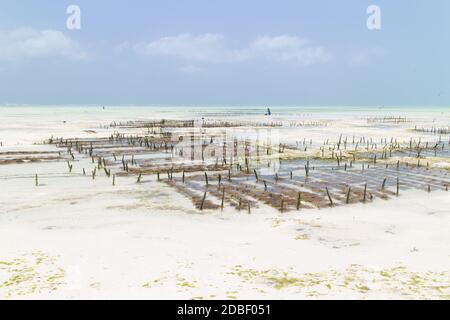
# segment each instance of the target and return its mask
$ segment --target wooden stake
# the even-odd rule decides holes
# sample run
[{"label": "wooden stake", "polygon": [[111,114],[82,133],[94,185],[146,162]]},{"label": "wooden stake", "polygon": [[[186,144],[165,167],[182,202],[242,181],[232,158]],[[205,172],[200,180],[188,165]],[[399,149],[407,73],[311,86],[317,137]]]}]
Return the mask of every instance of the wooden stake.
[{"label": "wooden stake", "polygon": [[349,204],[350,200],[351,187],[349,186],[347,193],[346,200],[346,204]]},{"label": "wooden stake", "polygon": [[333,201],[329,192],[328,187],[326,187],[326,191],[328,198],[330,202],[330,206],[334,205],[333,204]]},{"label": "wooden stake", "polygon": [[365,183],[364,187],[363,202],[366,202],[367,186],[367,183]]},{"label": "wooden stake", "polygon": [[202,201],[200,206],[200,210],[203,210],[203,206],[206,198],[206,191],[203,196]]},{"label": "wooden stake", "polygon": [[223,211],[224,205],[225,191],[225,187],[223,187],[222,192],[221,206],[221,210]]}]

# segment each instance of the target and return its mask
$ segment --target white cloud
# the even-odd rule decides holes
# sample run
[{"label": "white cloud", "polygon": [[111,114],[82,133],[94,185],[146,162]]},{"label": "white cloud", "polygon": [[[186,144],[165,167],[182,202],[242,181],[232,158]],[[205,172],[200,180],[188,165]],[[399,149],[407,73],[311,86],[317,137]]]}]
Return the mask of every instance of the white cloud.
[{"label": "white cloud", "polygon": [[195,63],[225,63],[258,60],[256,59],[284,63],[291,63],[297,65],[309,65],[328,61],[332,57],[325,48],[319,47],[309,46],[307,41],[301,38],[294,36],[284,35],[272,37],[268,36],[259,37],[242,48],[238,48],[234,49],[227,47],[224,36],[219,34],[212,34],[208,33],[199,35],[184,34],[168,37],[164,37],[149,43],[141,43],[133,46],[128,43],[123,44],[118,47],[122,49],[132,48],[141,54],[153,57],[167,57]]},{"label": "white cloud", "polygon": [[386,54],[386,52],[383,48],[377,47],[373,48],[367,49],[362,49],[351,52],[348,60],[348,64],[351,66],[364,66],[369,65],[375,62]]},{"label": "white cloud", "polygon": [[145,44],[139,44],[135,47],[137,51],[150,56],[165,56],[183,59],[184,60],[202,62],[220,62],[223,58],[223,53],[225,52],[223,36],[216,34],[208,34],[210,33],[196,36],[189,34],[181,34],[177,36],[169,37],[164,37],[152,42]]},{"label": "white cloud", "polygon": [[181,66],[183,67],[179,68],[179,71],[186,73],[196,73],[202,71],[202,69],[194,65],[187,65],[185,66]]},{"label": "white cloud", "polygon": [[46,30],[40,31],[29,28],[21,28],[19,29],[4,31],[0,31],[0,60],[14,61],[31,58],[50,57],[59,57],[76,60],[88,59],[89,55],[81,49],[77,43],[60,31],[54,30]]},{"label": "white cloud", "polygon": [[309,46],[307,41],[301,38],[294,36],[282,35],[280,36],[272,37],[266,36],[260,37],[250,43],[250,50],[255,57],[263,57],[269,60],[280,62],[292,62],[299,65],[309,65],[317,63],[321,63],[329,61],[331,58],[331,54],[326,51],[324,47],[317,47]]},{"label": "white cloud", "polygon": [[285,35],[273,37],[263,36],[258,38],[251,43],[251,47],[257,50],[262,50],[260,49],[267,50],[265,49],[274,50],[282,50],[286,49],[291,50],[296,50],[306,45],[307,42],[305,40],[298,37]]}]

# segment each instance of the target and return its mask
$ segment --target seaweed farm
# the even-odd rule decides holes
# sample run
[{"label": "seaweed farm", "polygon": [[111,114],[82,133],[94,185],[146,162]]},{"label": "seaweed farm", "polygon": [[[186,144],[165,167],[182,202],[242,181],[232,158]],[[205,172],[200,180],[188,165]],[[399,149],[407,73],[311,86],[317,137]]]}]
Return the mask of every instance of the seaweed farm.
[{"label": "seaweed farm", "polygon": [[78,107],[11,107],[3,109],[0,130],[0,225],[0,297],[8,299],[23,298],[118,298],[242,299],[353,298],[448,299],[450,295],[449,265],[450,177],[449,113],[445,110],[418,111],[406,109],[343,109],[271,108],[272,115],[265,115],[262,108],[192,108],[116,107],[112,108]]},{"label": "seaweed farm", "polygon": [[[137,183],[152,180],[167,185],[191,200],[193,206],[199,210],[223,210],[225,206],[250,213],[262,204],[269,206],[281,212],[371,202],[376,198],[387,200],[399,196],[406,190],[415,189],[431,192],[438,190],[447,190],[450,183],[449,170],[438,165],[450,157],[450,138],[440,135],[430,140],[419,138],[401,139],[394,137],[383,137],[375,139],[370,137],[341,135],[321,141],[306,138],[288,142],[283,141],[280,132],[294,127],[311,128],[328,126],[326,121],[289,121],[191,120],[162,120],[113,122],[102,128],[110,135],[96,138],[50,137],[43,144],[53,145],[58,150],[45,154],[30,154],[15,158],[16,161],[66,161],[70,174],[81,174],[72,170],[73,164],[82,159],[88,159],[91,165],[82,168],[82,173],[92,178],[110,179],[112,184],[116,184],[116,177],[134,177]],[[408,123],[405,117],[368,118],[368,123],[386,122],[396,124]],[[13,154],[2,154],[0,161],[14,161]]]}]

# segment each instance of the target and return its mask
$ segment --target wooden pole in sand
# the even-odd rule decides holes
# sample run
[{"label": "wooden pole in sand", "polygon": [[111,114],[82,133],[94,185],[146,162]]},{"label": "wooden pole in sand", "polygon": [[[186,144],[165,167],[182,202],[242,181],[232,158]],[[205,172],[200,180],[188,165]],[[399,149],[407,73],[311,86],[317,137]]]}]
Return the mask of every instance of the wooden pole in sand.
[{"label": "wooden pole in sand", "polygon": [[347,193],[346,200],[346,204],[349,204],[350,200],[351,187],[349,186]]},{"label": "wooden pole in sand", "polygon": [[206,198],[206,192],[204,192],[204,193],[200,207],[200,210],[203,210],[204,203]]},{"label": "wooden pole in sand", "polygon": [[224,206],[225,190],[225,185],[222,190],[222,194],[221,205],[221,211],[223,211]]},{"label": "wooden pole in sand", "polygon": [[326,187],[326,191],[328,198],[330,202],[330,206],[334,205],[333,204],[333,201],[329,192],[328,187]]},{"label": "wooden pole in sand", "polygon": [[396,196],[399,196],[399,189],[400,185],[399,181],[399,177],[397,177],[396,188]]}]

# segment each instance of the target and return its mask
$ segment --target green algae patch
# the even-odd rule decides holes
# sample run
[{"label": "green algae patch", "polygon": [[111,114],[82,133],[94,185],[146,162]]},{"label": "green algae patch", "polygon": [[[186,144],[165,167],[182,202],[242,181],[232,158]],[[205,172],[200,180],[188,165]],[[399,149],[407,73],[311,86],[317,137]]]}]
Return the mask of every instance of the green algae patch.
[{"label": "green algae patch", "polygon": [[238,291],[227,291],[226,293],[226,297],[229,299],[236,300],[234,299],[238,299]]},{"label": "green algae patch", "polygon": [[284,219],[274,218],[272,220],[272,227],[274,228],[278,227],[283,223],[286,221]]},{"label": "green algae patch", "polygon": [[65,271],[56,265],[57,259],[47,255],[39,250],[30,254],[23,254],[18,258],[13,259],[9,261],[0,261],[0,271],[2,282],[0,282],[0,296],[7,298],[30,295],[37,293],[48,293],[57,290],[60,286],[64,285]]},{"label": "green algae patch", "polygon": [[309,240],[310,238],[308,234],[299,234],[293,239],[298,240]]},{"label": "green algae patch", "polygon": [[181,277],[177,275],[176,280],[177,280],[176,285],[182,288],[191,289],[196,288],[197,286],[197,282],[196,280],[190,281],[185,278]]},{"label": "green algae patch", "polygon": [[275,269],[257,270],[235,265],[229,274],[239,277],[242,282],[249,284],[257,284],[261,287],[276,290],[293,290],[300,295],[308,297],[346,295],[359,298],[394,297],[400,297],[410,299],[448,299],[450,295],[450,274],[446,272],[416,272],[410,271],[403,266],[398,266],[377,270],[358,265],[350,265],[347,269],[337,270],[332,269],[325,272],[305,273],[296,273],[292,269],[288,272]]}]

